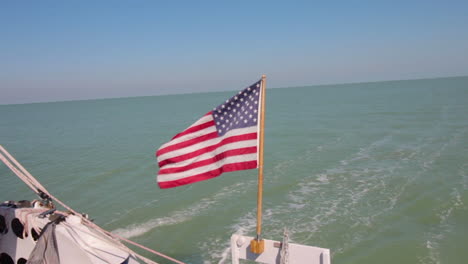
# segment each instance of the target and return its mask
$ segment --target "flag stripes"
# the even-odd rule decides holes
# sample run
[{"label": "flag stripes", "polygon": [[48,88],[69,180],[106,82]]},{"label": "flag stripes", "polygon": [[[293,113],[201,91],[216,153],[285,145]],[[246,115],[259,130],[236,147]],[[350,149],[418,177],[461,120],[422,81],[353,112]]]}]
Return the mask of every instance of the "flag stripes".
[{"label": "flag stripes", "polygon": [[234,149],[223,152],[215,156],[202,160],[195,162],[191,162],[188,164],[184,166],[180,166],[178,167],[161,169],[159,173],[160,175],[165,174],[170,174],[182,172],[192,169],[198,168],[204,166],[217,162],[229,157],[246,154],[256,153],[257,150],[256,147],[250,147],[248,148]]},{"label": "flag stripes", "polygon": [[[233,130],[227,133],[224,137],[220,137],[212,139],[206,140],[203,135],[198,137],[205,140],[189,146],[184,148],[176,149],[171,148],[171,145],[166,147],[174,150],[168,152],[163,149],[158,150],[157,154],[158,156],[158,163],[161,169],[165,165],[169,163],[174,163],[193,158],[205,153],[209,153],[226,144],[239,142],[247,140],[255,140],[255,145],[257,145],[257,138],[256,127],[252,127],[248,128],[245,128]],[[187,140],[191,141],[192,139]]]},{"label": "flag stripes", "polygon": [[179,186],[193,183],[201,181],[210,179],[216,177],[225,172],[230,172],[238,170],[253,169],[257,168],[257,160],[253,161],[241,162],[236,163],[223,165],[222,167],[196,175],[191,176],[177,180],[173,181],[159,181],[158,183],[160,188],[164,189],[167,188],[171,188]]},{"label": "flag stripes", "polygon": [[[182,155],[169,160],[173,163],[169,163],[166,159],[166,164],[163,164],[164,168],[160,170],[160,174],[166,170],[166,169],[186,166],[186,165],[210,158],[215,154],[219,155],[220,154],[237,148],[240,149],[249,149],[257,147],[256,134],[251,134],[253,140],[248,140],[228,142],[220,142],[220,143],[198,151],[186,155]],[[232,137],[228,139],[231,141]],[[242,135],[237,137],[243,137]],[[206,153],[201,153],[204,151]]]},{"label": "flag stripes", "polygon": [[158,183],[161,188],[169,188],[196,182],[204,180],[218,176],[224,172],[246,169],[252,169],[257,167],[257,128],[253,127],[241,128],[229,131],[222,137],[218,137],[214,121],[211,112],[201,118],[202,122],[197,122],[182,132],[174,136],[173,140],[163,145],[156,153],[160,170],[158,174]]},{"label": "flag stripes", "polygon": [[208,163],[207,165],[186,170],[179,172],[167,174],[160,174],[161,181],[171,181],[180,179],[185,177],[188,175],[196,175],[217,169],[227,164],[233,164],[241,162],[245,159],[248,159],[252,161],[256,161],[256,152],[253,154],[248,154],[241,156],[238,155],[234,156],[229,156],[220,160]]}]

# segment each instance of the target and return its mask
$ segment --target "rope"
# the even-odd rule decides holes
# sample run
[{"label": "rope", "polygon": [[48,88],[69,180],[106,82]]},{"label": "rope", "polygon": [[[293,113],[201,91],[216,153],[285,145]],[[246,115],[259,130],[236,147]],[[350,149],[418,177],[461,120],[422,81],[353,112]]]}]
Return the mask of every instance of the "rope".
[{"label": "rope", "polygon": [[[116,242],[118,242],[119,246],[123,246],[119,241],[124,241],[156,255],[162,257],[179,264],[186,264],[182,262],[166,255],[144,246],[135,242],[112,233],[104,229],[92,222],[81,214],[77,212],[70,207],[65,204],[57,198],[51,194],[12,156],[10,154],[1,144],[0,147],[0,158],[7,167],[13,172],[35,192],[39,197],[43,198],[43,193],[49,198],[55,201],[71,213],[75,215],[80,217],[85,224],[89,226],[99,230],[105,234],[110,237]],[[158,264],[140,255],[128,248],[124,246],[125,251],[132,253],[145,262],[151,264]]]},{"label": "rope", "polygon": [[286,228],[284,229],[283,240],[281,245],[280,258],[280,264],[288,264],[289,262],[289,233],[287,229]]}]

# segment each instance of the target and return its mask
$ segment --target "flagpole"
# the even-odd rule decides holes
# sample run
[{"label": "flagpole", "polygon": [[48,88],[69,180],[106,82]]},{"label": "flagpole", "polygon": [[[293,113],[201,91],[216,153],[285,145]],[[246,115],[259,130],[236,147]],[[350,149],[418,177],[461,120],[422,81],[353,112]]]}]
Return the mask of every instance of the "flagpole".
[{"label": "flagpole", "polygon": [[264,241],[261,237],[262,225],[262,212],[263,190],[263,178],[264,144],[264,134],[265,112],[265,101],[266,79],[266,75],[262,75],[261,85],[260,100],[260,115],[259,140],[258,175],[258,182],[257,205],[257,219],[256,238],[251,241],[251,252],[257,254],[263,253],[264,249]]}]

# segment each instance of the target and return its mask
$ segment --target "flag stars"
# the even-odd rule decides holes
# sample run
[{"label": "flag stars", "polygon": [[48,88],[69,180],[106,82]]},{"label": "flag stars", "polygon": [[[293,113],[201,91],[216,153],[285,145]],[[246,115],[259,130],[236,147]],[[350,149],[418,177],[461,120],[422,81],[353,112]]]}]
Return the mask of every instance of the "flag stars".
[{"label": "flag stars", "polygon": [[233,96],[233,97],[216,107],[213,112],[213,116],[217,130],[219,135],[224,135],[229,130],[244,128],[257,125],[257,119],[259,100],[259,82],[246,88]]}]

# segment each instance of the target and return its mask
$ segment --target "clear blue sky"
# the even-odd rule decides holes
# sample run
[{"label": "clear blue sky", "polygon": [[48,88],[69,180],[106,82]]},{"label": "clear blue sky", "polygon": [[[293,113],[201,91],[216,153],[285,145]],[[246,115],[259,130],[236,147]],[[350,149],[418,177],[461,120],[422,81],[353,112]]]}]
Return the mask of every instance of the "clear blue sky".
[{"label": "clear blue sky", "polygon": [[468,75],[468,1],[253,1],[0,1],[0,104],[135,96],[239,89],[259,79],[262,74],[267,74],[269,87],[284,87],[332,83],[339,83]]}]

